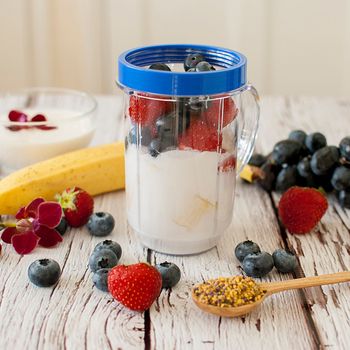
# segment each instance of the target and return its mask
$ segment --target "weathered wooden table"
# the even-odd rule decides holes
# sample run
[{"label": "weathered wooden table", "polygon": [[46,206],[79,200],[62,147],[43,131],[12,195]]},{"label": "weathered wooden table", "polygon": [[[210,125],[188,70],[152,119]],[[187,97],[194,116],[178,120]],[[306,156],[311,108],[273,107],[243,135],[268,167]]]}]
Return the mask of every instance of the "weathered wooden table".
[{"label": "weathered wooden table", "polygon": [[[163,291],[155,304],[145,313],[132,312],[121,306],[108,295],[95,289],[91,280],[91,274],[87,266],[88,257],[99,239],[91,237],[85,229],[73,230],[65,235],[64,242],[52,250],[37,248],[31,255],[18,256],[10,246],[3,245],[3,251],[0,257],[0,349],[151,349],[312,349],[319,348],[350,349],[350,284],[344,284],[282,293],[268,298],[262,307],[246,317],[235,319],[224,319],[203,313],[192,304],[189,291],[193,284],[217,275],[233,275],[241,272],[234,256],[234,246],[247,238],[258,242],[264,250],[271,252],[278,247],[294,249],[298,256],[300,267],[295,275],[281,275],[274,270],[265,280],[278,280],[350,270],[350,211],[341,209],[332,199],[327,213],[313,234],[292,236],[280,226],[276,214],[278,198],[275,194],[270,195],[257,187],[239,182],[237,190],[233,222],[217,247],[201,255],[182,257],[166,256],[141,247],[127,227],[125,215],[125,196],[123,191],[112,193],[96,198],[96,208],[111,212],[116,218],[117,226],[111,238],[117,240],[123,247],[122,263],[174,261],[181,268],[183,276],[181,281],[173,290]],[[287,136],[292,128],[301,128],[308,132],[319,131],[327,135],[329,143],[337,144],[342,137],[350,133],[350,101],[327,98],[298,98],[266,97],[261,100],[261,126],[258,140],[257,149],[266,153],[270,151],[274,143]],[[94,143],[105,143],[122,138],[121,100],[114,96],[99,96],[98,129]],[[48,257],[58,260],[63,270],[60,281],[54,288],[40,289],[29,283],[27,276],[27,267],[34,259]]]}]

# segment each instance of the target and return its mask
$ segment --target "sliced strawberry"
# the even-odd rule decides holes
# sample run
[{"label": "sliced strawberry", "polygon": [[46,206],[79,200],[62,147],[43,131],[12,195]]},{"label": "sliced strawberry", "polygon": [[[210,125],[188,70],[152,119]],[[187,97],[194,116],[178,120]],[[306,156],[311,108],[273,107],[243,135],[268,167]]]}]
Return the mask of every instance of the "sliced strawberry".
[{"label": "sliced strawberry", "polygon": [[236,157],[232,155],[222,161],[219,165],[219,171],[222,172],[226,172],[233,171],[236,167]]},{"label": "sliced strawberry", "polygon": [[149,126],[154,125],[155,121],[161,116],[166,114],[170,111],[172,106],[171,102],[167,101],[161,101],[158,96],[155,100],[151,95],[144,94],[146,95],[131,95],[129,103],[129,113],[131,121],[136,124],[140,124],[143,126]]},{"label": "sliced strawberry", "polygon": [[218,135],[217,130],[208,125],[204,120],[194,118],[191,122],[190,126],[179,138],[179,149],[191,148],[195,150],[204,151],[216,151],[219,146],[221,145],[222,137]]},{"label": "sliced strawberry", "polygon": [[203,118],[208,124],[214,128],[217,128],[221,119],[221,112],[223,112],[222,128],[226,126],[233,121],[237,114],[238,110],[232,98],[231,97],[227,97],[222,99],[213,100],[207,110],[203,112]]}]

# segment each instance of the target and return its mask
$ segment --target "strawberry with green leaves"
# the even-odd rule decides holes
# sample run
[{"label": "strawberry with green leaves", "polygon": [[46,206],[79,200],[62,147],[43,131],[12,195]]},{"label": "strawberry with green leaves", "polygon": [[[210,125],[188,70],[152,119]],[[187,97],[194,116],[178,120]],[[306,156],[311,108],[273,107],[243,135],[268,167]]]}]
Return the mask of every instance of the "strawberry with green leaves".
[{"label": "strawberry with green leaves", "polygon": [[71,227],[79,227],[85,225],[88,221],[93,212],[94,207],[94,203],[93,199],[89,193],[82,189],[78,187],[69,188],[64,190],[62,194],[56,196],[57,201],[59,202],[63,210],[66,219],[68,223]]}]

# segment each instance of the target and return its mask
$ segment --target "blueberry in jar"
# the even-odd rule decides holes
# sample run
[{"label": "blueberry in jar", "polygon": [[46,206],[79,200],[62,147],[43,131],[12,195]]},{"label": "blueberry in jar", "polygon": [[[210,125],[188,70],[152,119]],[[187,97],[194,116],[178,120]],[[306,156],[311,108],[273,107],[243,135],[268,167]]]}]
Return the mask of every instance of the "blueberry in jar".
[{"label": "blueberry in jar", "polygon": [[196,71],[197,72],[212,71],[216,69],[210,64],[211,63],[204,61],[199,62],[195,67]]},{"label": "blueberry in jar", "polygon": [[198,53],[194,53],[187,56],[184,62],[184,67],[185,71],[187,71],[191,69],[196,67],[198,63],[205,60],[204,56],[203,55]]},{"label": "blueberry in jar", "polygon": [[153,64],[148,68],[154,70],[167,71],[171,71],[171,69],[166,64],[162,63],[155,63]]},{"label": "blueberry in jar", "polygon": [[153,157],[157,157],[160,154],[161,150],[161,142],[160,138],[157,138],[152,140],[148,147],[149,154]]},{"label": "blueberry in jar", "polygon": [[126,143],[129,144],[140,144],[143,146],[148,146],[152,139],[152,135],[151,130],[147,127],[141,127],[133,126],[130,130],[128,135],[126,139]]}]

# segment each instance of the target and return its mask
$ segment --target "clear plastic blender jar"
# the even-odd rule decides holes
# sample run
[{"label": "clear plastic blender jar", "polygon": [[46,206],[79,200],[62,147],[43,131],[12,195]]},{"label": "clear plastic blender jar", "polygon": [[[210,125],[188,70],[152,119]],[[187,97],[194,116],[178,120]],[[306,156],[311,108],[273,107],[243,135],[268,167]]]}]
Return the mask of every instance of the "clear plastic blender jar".
[{"label": "clear plastic blender jar", "polygon": [[118,83],[125,93],[124,106],[126,121],[125,152],[127,215],[129,224],[144,245],[154,250],[170,254],[194,254],[213,248],[232,221],[236,177],[247,162],[252,152],[257,132],[259,115],[258,96],[256,90],[246,82],[246,58],[238,52],[218,47],[197,45],[160,45],[133,49],[122,54],[119,58],[119,76]]}]

